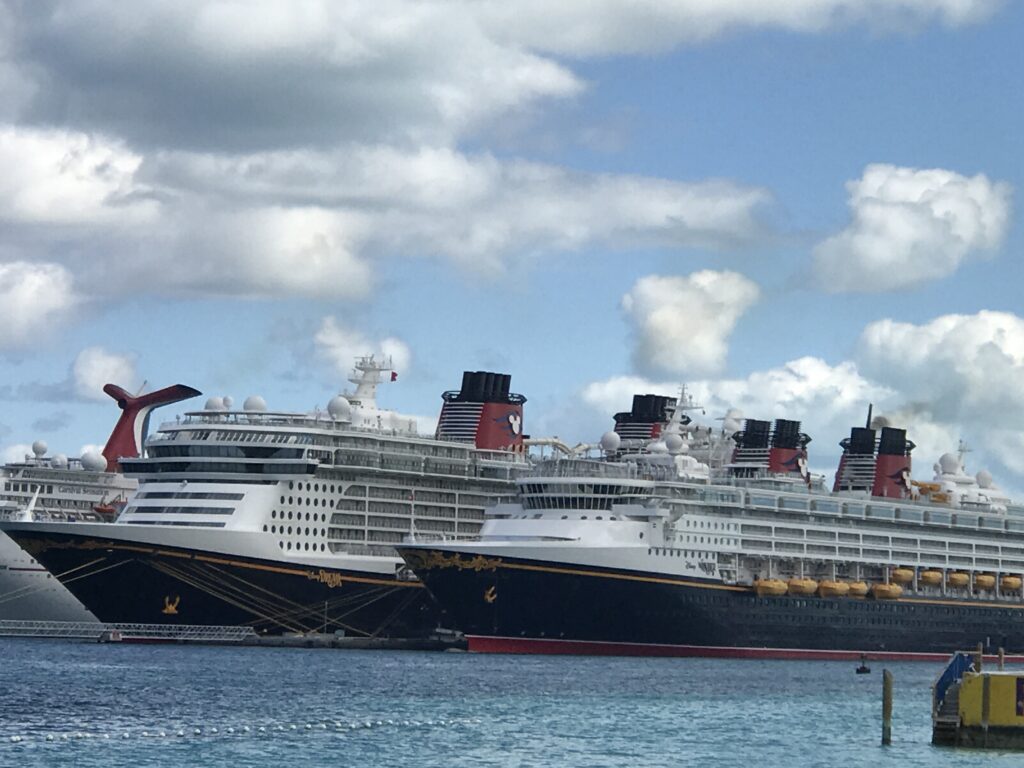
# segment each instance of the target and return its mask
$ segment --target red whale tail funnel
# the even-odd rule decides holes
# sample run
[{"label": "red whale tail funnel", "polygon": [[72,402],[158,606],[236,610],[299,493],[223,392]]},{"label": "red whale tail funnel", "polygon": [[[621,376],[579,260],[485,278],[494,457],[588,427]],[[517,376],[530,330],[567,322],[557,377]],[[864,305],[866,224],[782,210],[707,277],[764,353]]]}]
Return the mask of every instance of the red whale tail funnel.
[{"label": "red whale tail funnel", "polygon": [[122,413],[101,453],[107,461],[107,471],[111,472],[120,470],[120,458],[137,458],[141,453],[147,433],[150,413],[156,408],[198,396],[203,394],[194,388],[179,384],[143,395],[133,396],[122,388],[113,384],[106,384],[102,390],[116,401]]},{"label": "red whale tail funnel", "polygon": [[510,392],[510,375],[481,371],[465,371],[460,390],[442,393],[443,404],[435,436],[439,439],[470,443],[481,449],[518,451],[523,449],[523,404],[527,401],[524,396]]}]

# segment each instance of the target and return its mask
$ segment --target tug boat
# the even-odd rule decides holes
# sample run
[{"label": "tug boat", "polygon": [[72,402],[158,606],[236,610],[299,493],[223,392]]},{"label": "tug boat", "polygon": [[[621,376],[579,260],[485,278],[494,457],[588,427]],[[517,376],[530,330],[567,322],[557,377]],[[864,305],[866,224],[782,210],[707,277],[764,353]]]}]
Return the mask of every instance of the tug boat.
[{"label": "tug boat", "polygon": [[[730,411],[719,428],[695,424],[688,415],[697,406],[683,394],[681,399],[639,396],[590,454],[548,459],[517,479],[517,500],[491,508],[479,536],[454,542],[417,534],[397,548],[468,641],[470,651],[487,652],[840,659],[876,658],[945,659],[954,649],[982,644],[1024,652],[1024,508],[1005,497],[986,472],[967,475],[961,454],[943,454],[929,484],[911,481],[911,443],[905,430],[871,417],[841,442],[843,452],[832,488],[806,470],[809,438],[793,420],[758,421]],[[643,417],[657,405],[657,418]]]}]

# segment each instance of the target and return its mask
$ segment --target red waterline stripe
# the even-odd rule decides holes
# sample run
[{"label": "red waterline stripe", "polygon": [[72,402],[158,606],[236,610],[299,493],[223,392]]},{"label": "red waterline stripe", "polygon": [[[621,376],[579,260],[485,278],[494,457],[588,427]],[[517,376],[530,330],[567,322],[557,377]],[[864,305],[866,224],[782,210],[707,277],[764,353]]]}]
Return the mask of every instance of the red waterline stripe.
[{"label": "red waterline stripe", "polygon": [[[874,661],[910,661],[943,662],[948,660],[953,653],[928,653],[850,650],[844,649],[831,650],[680,645],[628,643],[615,642],[480,636],[471,635],[467,637],[469,652],[488,653],[562,655],[598,655],[672,657],[693,657],[747,659],[853,661],[863,658]],[[1004,660],[1017,663],[1024,662],[1024,655],[1006,655]],[[998,656],[985,654],[985,659],[995,661]]]}]

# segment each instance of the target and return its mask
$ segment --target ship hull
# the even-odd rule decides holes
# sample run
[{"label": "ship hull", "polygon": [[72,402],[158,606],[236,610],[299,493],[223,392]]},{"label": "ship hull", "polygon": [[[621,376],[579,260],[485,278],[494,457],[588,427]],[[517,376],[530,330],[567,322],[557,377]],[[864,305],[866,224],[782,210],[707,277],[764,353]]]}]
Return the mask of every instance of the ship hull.
[{"label": "ship hull", "polygon": [[95,617],[56,579],[39,563],[30,556],[5,534],[0,533],[0,621],[96,621]]},{"label": "ship hull", "polygon": [[95,531],[77,523],[80,532],[69,530],[69,526],[4,523],[6,533],[50,571],[102,622],[125,623],[211,625],[247,625],[266,633],[325,631],[360,636],[420,637],[430,634],[438,622],[438,612],[420,583],[362,571],[285,562],[192,547],[159,545],[116,538],[120,525],[97,526]]},{"label": "ship hull", "polygon": [[979,642],[990,648],[1002,647],[1011,653],[1024,653],[1024,606],[1021,602],[917,598],[885,600],[807,596],[758,597],[751,589],[711,580],[505,556],[494,549],[477,551],[402,545],[399,550],[458,629],[468,636],[470,650],[487,652],[835,659],[857,658],[864,653],[874,658],[942,659],[958,649],[975,647]]}]

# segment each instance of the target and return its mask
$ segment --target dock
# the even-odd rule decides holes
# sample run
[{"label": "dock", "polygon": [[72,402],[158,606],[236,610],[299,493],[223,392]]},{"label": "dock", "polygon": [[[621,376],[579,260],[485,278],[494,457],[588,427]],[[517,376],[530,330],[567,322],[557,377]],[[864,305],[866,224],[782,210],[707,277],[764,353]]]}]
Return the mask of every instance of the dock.
[{"label": "dock", "polygon": [[1006,670],[1002,648],[998,655],[995,669],[986,669],[980,646],[976,652],[959,652],[953,655],[932,686],[932,743],[937,745],[1024,750],[1024,668],[1017,670]]},{"label": "dock", "polygon": [[360,650],[400,650],[459,651],[466,650],[466,640],[460,635],[452,633],[440,633],[423,638],[400,638],[353,636],[325,633],[258,634],[251,626],[223,626],[85,622],[0,620],[0,637],[50,638],[115,643],[152,643],[206,645],[224,645],[285,648],[326,648]]}]

